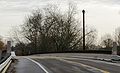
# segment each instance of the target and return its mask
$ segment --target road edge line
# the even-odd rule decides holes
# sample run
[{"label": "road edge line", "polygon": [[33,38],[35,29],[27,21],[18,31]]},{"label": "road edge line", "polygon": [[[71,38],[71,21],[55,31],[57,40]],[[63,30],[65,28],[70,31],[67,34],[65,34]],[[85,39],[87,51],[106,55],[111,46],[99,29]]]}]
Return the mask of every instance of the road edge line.
[{"label": "road edge line", "polygon": [[39,66],[45,73],[49,73],[41,64],[34,60],[29,58],[25,58],[33,62]]}]

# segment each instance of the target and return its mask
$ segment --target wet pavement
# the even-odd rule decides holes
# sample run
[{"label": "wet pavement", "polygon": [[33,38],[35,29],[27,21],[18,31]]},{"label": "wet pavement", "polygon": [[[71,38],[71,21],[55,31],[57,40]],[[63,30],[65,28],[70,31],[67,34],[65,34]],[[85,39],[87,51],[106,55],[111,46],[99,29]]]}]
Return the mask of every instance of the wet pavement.
[{"label": "wet pavement", "polygon": [[[26,72],[33,73],[119,73],[120,67],[120,63],[118,63],[119,61],[114,63],[110,62],[101,61],[101,60],[92,59],[90,58],[95,58],[95,57],[108,59],[112,56],[111,55],[99,54],[74,54],[70,53],[72,54],[46,54],[48,55],[43,54],[39,55],[27,56],[22,56],[16,57],[18,60],[17,64],[15,66],[16,72],[14,73],[28,73]],[[39,65],[39,64],[43,66],[41,68]],[[37,64],[35,63],[36,61],[37,63]],[[28,59],[26,58],[30,58]],[[31,58],[31,61],[30,59]],[[35,61],[32,61],[33,60]]]},{"label": "wet pavement", "polygon": [[102,72],[104,73],[108,73],[108,72],[111,73],[120,73],[120,66],[117,65],[113,63],[107,63],[100,61],[93,60],[81,59],[65,59],[67,60],[80,63],[94,67],[99,69],[107,71],[107,72]]},{"label": "wet pavement", "polygon": [[46,67],[45,69],[50,73],[103,73],[100,71],[95,69],[88,67],[90,68],[77,64],[69,63],[62,60],[56,59],[33,59],[36,61],[39,63],[40,63]]},{"label": "wet pavement", "polygon": [[32,56],[50,56],[63,57],[75,57],[80,58],[78,57],[83,58],[97,58],[110,59],[112,58],[112,55],[110,54],[99,54],[85,53],[56,53],[52,54],[53,53],[49,54],[37,54]]},{"label": "wet pavement", "polygon": [[18,63],[15,65],[16,73],[45,73],[38,65],[31,61],[25,58],[20,58],[19,60],[18,58]]},{"label": "wet pavement", "polygon": [[59,59],[51,59],[47,58],[41,59],[32,59],[42,65],[47,72],[46,72],[34,62],[29,59],[22,57],[23,58],[18,58],[18,61],[15,66],[15,71],[16,69],[15,73],[103,73],[98,70],[86,67],[81,65],[69,63],[67,62],[65,62]]}]

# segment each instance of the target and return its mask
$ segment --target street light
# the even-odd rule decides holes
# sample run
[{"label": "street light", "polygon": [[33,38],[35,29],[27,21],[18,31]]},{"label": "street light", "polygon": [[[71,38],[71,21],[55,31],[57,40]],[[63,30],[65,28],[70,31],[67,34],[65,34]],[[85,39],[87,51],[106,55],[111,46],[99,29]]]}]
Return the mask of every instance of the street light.
[{"label": "street light", "polygon": [[82,10],[83,16],[83,50],[85,50],[85,10]]}]

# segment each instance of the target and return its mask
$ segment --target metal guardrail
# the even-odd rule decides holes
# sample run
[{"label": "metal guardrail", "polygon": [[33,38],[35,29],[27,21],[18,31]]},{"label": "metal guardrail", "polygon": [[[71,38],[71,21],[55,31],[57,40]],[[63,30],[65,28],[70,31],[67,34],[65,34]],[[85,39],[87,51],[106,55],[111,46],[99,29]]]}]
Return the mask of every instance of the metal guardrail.
[{"label": "metal guardrail", "polygon": [[10,61],[12,59],[12,55],[10,53],[8,57],[7,55],[0,63],[0,72],[3,70]]},{"label": "metal guardrail", "polygon": [[10,53],[6,53],[8,54],[4,55],[4,57],[2,57],[1,61],[0,59],[0,64],[1,64],[6,60],[8,59],[6,58],[9,58],[11,54]]}]

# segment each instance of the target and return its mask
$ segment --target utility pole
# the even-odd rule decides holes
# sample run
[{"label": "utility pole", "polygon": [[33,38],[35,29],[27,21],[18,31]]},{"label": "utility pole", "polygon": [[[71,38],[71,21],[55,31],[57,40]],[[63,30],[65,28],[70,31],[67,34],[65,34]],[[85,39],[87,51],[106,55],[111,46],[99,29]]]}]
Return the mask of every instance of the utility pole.
[{"label": "utility pole", "polygon": [[83,50],[85,50],[85,10],[82,10],[83,16]]}]

